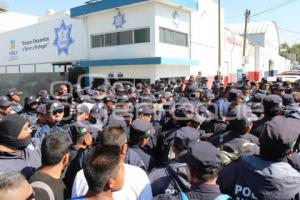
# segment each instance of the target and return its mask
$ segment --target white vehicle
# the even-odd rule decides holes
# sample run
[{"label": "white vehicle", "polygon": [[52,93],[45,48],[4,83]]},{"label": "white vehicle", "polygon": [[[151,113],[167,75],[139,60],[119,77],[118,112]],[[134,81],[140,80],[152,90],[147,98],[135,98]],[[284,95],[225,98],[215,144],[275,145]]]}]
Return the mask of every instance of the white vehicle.
[{"label": "white vehicle", "polygon": [[296,80],[300,79],[300,70],[293,70],[291,71],[287,71],[276,75],[271,77],[268,77],[267,80],[271,82],[275,82],[278,78],[282,80],[283,81],[295,82]]}]

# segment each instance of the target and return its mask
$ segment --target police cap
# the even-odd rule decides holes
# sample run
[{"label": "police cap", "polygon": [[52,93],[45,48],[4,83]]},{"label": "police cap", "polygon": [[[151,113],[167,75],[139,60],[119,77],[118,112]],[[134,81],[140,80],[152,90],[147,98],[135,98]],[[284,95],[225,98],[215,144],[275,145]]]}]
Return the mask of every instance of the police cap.
[{"label": "police cap", "polygon": [[7,107],[11,106],[12,103],[8,100],[7,96],[0,96],[0,107]]},{"label": "police cap", "polygon": [[282,98],[280,96],[276,95],[270,95],[266,96],[263,100],[263,103],[265,111],[276,111],[282,109]]},{"label": "police cap", "polygon": [[186,162],[192,169],[201,171],[201,172],[214,169],[219,169],[221,165],[221,162],[220,151],[214,146],[211,143],[202,141],[195,141],[189,145],[188,152],[187,150]]}]

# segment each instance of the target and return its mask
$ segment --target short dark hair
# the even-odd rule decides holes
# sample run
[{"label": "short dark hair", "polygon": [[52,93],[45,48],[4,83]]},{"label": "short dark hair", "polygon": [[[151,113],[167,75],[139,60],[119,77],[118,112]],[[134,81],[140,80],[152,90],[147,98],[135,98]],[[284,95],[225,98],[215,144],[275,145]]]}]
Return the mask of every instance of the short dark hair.
[{"label": "short dark hair", "polygon": [[53,132],[46,136],[43,141],[42,144],[41,150],[42,154],[42,165],[45,166],[53,166],[59,163],[65,154],[68,153],[70,145],[71,145],[70,139],[67,137],[66,133],[60,132]]},{"label": "short dark hair", "polygon": [[206,182],[215,178],[217,178],[220,171],[222,167],[214,167],[208,168],[204,170],[194,169],[190,166],[188,166],[189,169],[193,177],[197,179],[198,181],[202,182]]},{"label": "short dark hair", "polygon": [[246,127],[251,124],[252,124],[252,122],[245,118],[246,119],[242,119],[238,120],[237,119],[231,120],[229,122],[229,126],[228,128],[233,131],[237,134],[245,134],[245,127]]},{"label": "short dark hair", "polygon": [[109,178],[113,177],[116,172],[118,166],[120,162],[119,153],[119,147],[116,145],[105,146],[105,148],[101,147],[101,145],[97,145],[92,149],[90,154],[89,154],[87,163],[84,169],[84,174],[88,184],[89,188],[91,191],[99,193],[103,191],[105,185]]},{"label": "short dark hair", "polygon": [[111,145],[115,145],[119,147],[120,149],[126,142],[127,144],[127,136],[124,130],[121,126],[115,126],[111,125],[113,126],[107,126],[104,130],[99,136],[99,142],[102,146]]}]

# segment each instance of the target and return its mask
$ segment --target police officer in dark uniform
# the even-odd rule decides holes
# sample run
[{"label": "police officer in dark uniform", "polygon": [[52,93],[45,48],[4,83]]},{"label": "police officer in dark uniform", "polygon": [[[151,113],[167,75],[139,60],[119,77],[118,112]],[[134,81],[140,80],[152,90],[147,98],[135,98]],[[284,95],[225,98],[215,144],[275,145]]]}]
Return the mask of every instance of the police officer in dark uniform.
[{"label": "police officer in dark uniform", "polygon": [[177,107],[174,114],[174,118],[177,124],[172,131],[173,132],[169,131],[160,135],[158,143],[159,143],[157,152],[161,152],[157,154],[159,154],[161,159],[161,162],[164,163],[168,162],[174,155],[173,155],[171,147],[175,136],[177,132],[183,131],[189,135],[196,135],[200,138],[202,132],[199,130],[201,125],[205,119],[201,116],[196,113],[194,105],[188,102],[184,102],[186,103],[183,103]]},{"label": "police officer in dark uniform", "polygon": [[[161,194],[178,194],[177,184],[181,186],[181,190],[186,191],[190,190],[190,185],[188,182],[187,178],[186,165],[184,161],[184,157],[188,148],[189,144],[194,141],[199,140],[199,133],[195,132],[193,133],[189,133],[188,129],[181,129],[176,132],[172,146],[173,151],[175,155],[175,160],[169,164],[162,168],[155,170],[149,174],[149,177],[151,184],[153,195],[154,196]],[[177,185],[173,182],[176,181]]]},{"label": "police officer in dark uniform", "polygon": [[11,108],[15,113],[20,114],[22,112],[23,108],[21,104],[20,105],[21,99],[21,94],[22,96],[23,92],[19,91],[15,88],[11,88],[13,89],[10,89],[8,94],[7,95],[9,99],[12,103]]},{"label": "police officer in dark uniform", "polygon": [[11,107],[12,103],[8,100],[7,96],[0,96],[0,120],[1,122],[2,118],[11,113],[12,113],[12,111]]},{"label": "police officer in dark uniform", "polygon": [[145,165],[146,169],[146,171],[150,171],[157,166],[157,163],[154,157],[149,154],[146,153],[144,149],[147,144],[148,144],[151,134],[153,134],[153,128],[151,123],[140,119],[136,119],[138,120],[133,121],[130,128],[129,141],[129,149],[131,149],[138,153]]},{"label": "police officer in dark uniform", "polygon": [[10,114],[3,118],[3,119],[0,123],[0,172],[15,171],[21,171],[24,176],[29,179],[36,169],[41,166],[41,154],[40,149],[41,141],[36,139],[31,139],[30,133],[31,131],[29,124],[22,115],[15,114]]},{"label": "police officer in dark uniform", "polygon": [[277,82],[273,84],[272,87],[272,94],[274,94],[282,97],[284,94],[286,88],[285,88],[281,82]]},{"label": "police officer in dark uniform", "polygon": [[188,86],[187,91],[187,97],[189,98],[190,102],[194,104],[195,106],[200,103],[200,95],[202,90],[197,87],[196,84],[192,84]]},{"label": "police officer in dark uniform", "polygon": [[256,136],[259,137],[261,133],[265,123],[270,120],[274,117],[282,114],[283,109],[282,104],[282,99],[280,96],[276,95],[267,95],[263,100],[264,111],[264,115],[262,119],[258,120],[253,122],[253,125],[251,133]]},{"label": "police officer in dark uniform", "polygon": [[35,125],[37,121],[37,113],[38,101],[34,96],[30,96],[25,98],[25,102],[23,112],[24,117],[27,119],[31,126]]},{"label": "police officer in dark uniform", "polygon": [[294,92],[300,92],[300,79],[299,79],[295,81],[293,85],[293,88]]},{"label": "police officer in dark uniform", "polygon": [[[224,151],[230,153],[234,153],[238,157],[245,155],[250,155],[254,154],[259,153],[259,146],[258,138],[251,134],[250,133],[252,127],[252,123],[251,118],[254,116],[251,112],[250,108],[244,105],[238,105],[228,113],[227,117],[229,122],[228,130],[225,132],[219,135],[212,136],[209,141],[214,145]],[[230,160],[223,161],[227,164]]]},{"label": "police officer in dark uniform", "polygon": [[260,93],[265,95],[269,95],[270,93],[270,85],[267,80],[263,80],[260,85],[260,87],[257,91],[257,93]]},{"label": "police officer in dark uniform", "polygon": [[246,104],[251,108],[253,113],[260,119],[262,118],[264,113],[263,100],[266,96],[265,94],[260,93],[256,93],[252,96],[251,101]]},{"label": "police officer in dark uniform", "polygon": [[[47,114],[45,115],[46,121],[44,124],[39,125],[39,127],[33,134],[34,137],[39,138],[43,138],[48,134],[51,132],[55,131],[59,131],[63,132],[68,133],[68,126],[63,127],[60,123],[62,120],[64,116],[64,106],[58,101],[54,100],[47,103],[46,108]],[[70,140],[71,142],[71,137]]]},{"label": "police officer in dark uniform", "polygon": [[300,120],[300,108],[298,104],[296,103],[295,102],[294,98],[292,94],[284,94],[283,97],[284,112],[283,113],[285,116],[294,118]]},{"label": "police officer in dark uniform", "polygon": [[[216,183],[219,171],[221,170],[221,161],[220,152],[218,149],[208,142],[196,141],[191,143],[187,152],[186,158],[185,158],[187,165],[187,169],[189,172],[188,179],[191,185],[191,190],[185,193],[187,199],[192,200],[198,200],[202,199],[209,200],[213,200],[217,199],[228,200],[232,198],[230,196],[221,194],[219,186]],[[155,198],[155,200],[172,199],[183,199],[181,193],[174,198],[169,198],[164,195],[160,195]]]},{"label": "police officer in dark uniform", "polygon": [[300,173],[285,161],[293,151],[299,148],[294,146],[295,142],[299,136],[300,125],[298,120],[287,118],[283,116],[276,116],[270,121],[266,122],[265,126],[259,139],[260,141],[260,154],[247,156],[241,158],[237,161],[231,163],[224,168],[220,174],[218,182],[222,192],[230,195],[236,199],[284,199],[288,200],[293,199],[299,199],[300,185]]},{"label": "police officer in dark uniform", "polygon": [[68,190],[69,194],[71,193],[73,182],[75,178],[77,172],[82,169],[86,162],[89,147],[92,145],[93,140],[90,128],[83,125],[79,123],[75,123],[70,126],[70,130],[72,137],[73,141],[73,145],[70,148],[70,154],[69,165],[67,169],[63,180]]}]

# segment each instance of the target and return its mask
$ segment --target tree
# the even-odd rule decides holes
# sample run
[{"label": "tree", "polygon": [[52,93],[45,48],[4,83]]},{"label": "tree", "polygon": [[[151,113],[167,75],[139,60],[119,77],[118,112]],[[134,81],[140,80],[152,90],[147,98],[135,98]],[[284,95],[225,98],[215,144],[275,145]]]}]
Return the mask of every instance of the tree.
[{"label": "tree", "polygon": [[297,61],[296,62],[300,63],[300,44],[295,44],[291,47],[288,47],[290,46],[286,43],[284,43],[280,45],[280,55],[286,58],[287,59],[292,60],[293,62]]},{"label": "tree", "polygon": [[7,11],[6,6],[4,3],[0,2],[0,13],[6,12]]}]

